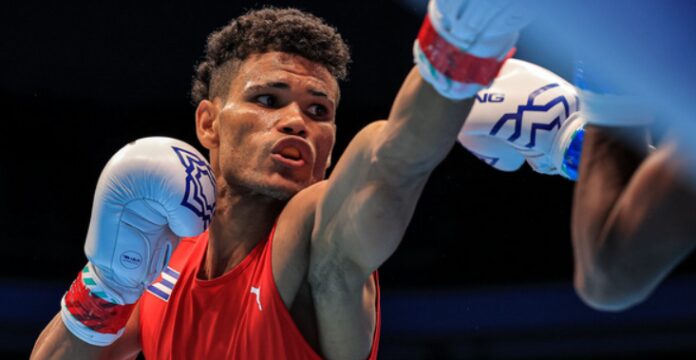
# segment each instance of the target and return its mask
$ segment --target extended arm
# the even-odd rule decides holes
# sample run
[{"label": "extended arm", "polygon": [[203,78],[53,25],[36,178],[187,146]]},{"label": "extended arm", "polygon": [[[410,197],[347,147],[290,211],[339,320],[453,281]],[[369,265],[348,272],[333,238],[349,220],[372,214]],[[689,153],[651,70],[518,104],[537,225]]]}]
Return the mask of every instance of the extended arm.
[{"label": "extended arm", "polygon": [[445,1],[433,0],[414,47],[414,55],[418,67],[410,72],[397,96],[387,121],[374,122],[359,133],[341,158],[318,203],[311,244],[309,278],[317,314],[320,346],[324,356],[331,358],[365,358],[369,353],[375,326],[375,286],[370,276],[397,248],[410,220],[421,192],[431,172],[449,152],[471,108],[476,92],[491,82],[509,55],[524,21],[514,2],[494,2],[470,0]]},{"label": "extended arm", "polygon": [[335,358],[364,358],[369,351],[374,327],[374,288],[370,276],[396,249],[409,222],[422,189],[430,173],[445,156],[455,142],[457,133],[467,115],[471,102],[467,101],[457,103],[440,97],[430,86],[421,79],[417,71],[412,71],[400,91],[388,121],[373,123],[360,132],[348,147],[328,181],[324,196],[319,202],[312,243],[309,275],[318,315],[322,349],[325,355]]}]

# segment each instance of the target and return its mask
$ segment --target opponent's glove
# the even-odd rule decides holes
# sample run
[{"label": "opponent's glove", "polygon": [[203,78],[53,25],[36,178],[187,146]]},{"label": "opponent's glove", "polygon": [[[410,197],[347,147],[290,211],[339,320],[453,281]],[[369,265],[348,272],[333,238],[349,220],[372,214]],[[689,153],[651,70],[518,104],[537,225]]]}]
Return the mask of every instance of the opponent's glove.
[{"label": "opponent's glove", "polygon": [[509,59],[489,89],[479,92],[476,96],[475,103],[458,136],[459,142],[475,155],[497,169],[505,171],[516,171],[526,160],[535,171],[546,174],[559,174],[571,179],[575,178],[581,150],[584,121],[579,115],[573,115],[578,109],[577,93],[573,86],[555,74],[539,66],[518,59]]},{"label": "opponent's glove", "polygon": [[443,96],[456,100],[472,97],[495,78],[505,60],[511,56],[520,30],[531,21],[533,12],[530,1],[510,0],[431,0],[428,5],[428,12],[414,45],[414,58],[422,77],[433,86]]},{"label": "opponent's glove", "polygon": [[215,179],[209,164],[197,150],[182,141],[160,137],[141,139],[127,145],[115,154],[106,165],[98,181],[85,248],[88,262],[61,301],[61,317],[67,328],[77,337],[90,344],[102,346],[109,345],[121,335],[134,306],[147,286],[154,281],[166,264],[180,237],[193,236],[205,231],[211,220],[215,206]]}]

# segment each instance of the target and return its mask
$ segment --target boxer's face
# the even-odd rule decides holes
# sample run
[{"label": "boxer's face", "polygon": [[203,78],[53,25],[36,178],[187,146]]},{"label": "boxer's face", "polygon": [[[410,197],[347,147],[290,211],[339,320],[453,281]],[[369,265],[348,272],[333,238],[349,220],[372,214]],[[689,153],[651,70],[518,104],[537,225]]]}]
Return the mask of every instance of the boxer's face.
[{"label": "boxer's face", "polygon": [[285,200],[304,188],[324,178],[335,139],[335,112],[338,93],[338,83],[323,66],[298,56],[279,52],[271,52],[251,56],[241,63],[231,82],[227,98],[213,102],[218,110],[213,131],[217,133],[217,142],[211,150],[211,161],[217,174],[222,176],[230,187],[243,189],[278,199]]}]

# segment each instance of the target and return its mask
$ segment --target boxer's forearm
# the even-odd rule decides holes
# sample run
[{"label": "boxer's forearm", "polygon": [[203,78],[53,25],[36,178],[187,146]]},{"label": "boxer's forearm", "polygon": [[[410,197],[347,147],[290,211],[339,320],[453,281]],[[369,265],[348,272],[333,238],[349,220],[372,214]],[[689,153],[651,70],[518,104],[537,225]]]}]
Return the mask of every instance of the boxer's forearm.
[{"label": "boxer's forearm", "polygon": [[124,360],[135,359],[140,352],[139,309],[137,307],[128,322],[124,334],[111,345],[102,347],[89,344],[81,340],[72,334],[65,326],[61,318],[60,313],[56,315],[41,333],[35,344],[30,357],[32,360],[47,359],[55,360],[60,359],[119,359]]},{"label": "boxer's forearm", "polygon": [[87,343],[79,339],[70,333],[64,326],[58,313],[41,333],[35,344],[30,357],[33,360],[52,359],[50,360],[65,359],[100,359],[105,351],[105,348],[95,346]]},{"label": "boxer's forearm", "polygon": [[694,198],[680,186],[670,158],[674,158],[674,149],[668,146],[663,147],[645,159],[646,149],[636,152],[634,147],[630,148],[610,131],[589,127],[586,135],[579,180],[576,189],[573,212],[573,236],[576,271],[575,284],[578,292],[589,305],[606,310],[617,310],[625,308],[643,300],[669,271],[685,256],[696,241],[696,228],[688,217],[694,210]]},{"label": "boxer's forearm", "polygon": [[441,162],[451,149],[473,103],[473,99],[458,101],[449,100],[438,94],[431,86],[422,79],[417,69],[414,68],[407,77],[402,86],[393,105],[388,121],[377,138],[374,150],[374,157],[380,165],[389,169],[388,173],[401,178],[413,175],[419,176],[429,173]]}]

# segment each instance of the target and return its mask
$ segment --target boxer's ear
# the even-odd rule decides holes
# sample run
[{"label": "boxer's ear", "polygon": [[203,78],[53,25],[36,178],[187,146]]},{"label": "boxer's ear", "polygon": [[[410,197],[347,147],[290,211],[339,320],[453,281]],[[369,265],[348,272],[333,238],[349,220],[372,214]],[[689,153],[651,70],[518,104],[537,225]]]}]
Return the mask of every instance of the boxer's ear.
[{"label": "boxer's ear", "polygon": [[219,102],[217,98],[215,101],[203,100],[199,103],[195,113],[196,117],[196,131],[198,139],[203,146],[209,150],[217,148],[219,144],[219,140],[217,123],[220,110]]}]

